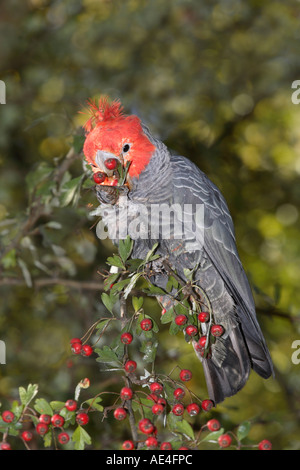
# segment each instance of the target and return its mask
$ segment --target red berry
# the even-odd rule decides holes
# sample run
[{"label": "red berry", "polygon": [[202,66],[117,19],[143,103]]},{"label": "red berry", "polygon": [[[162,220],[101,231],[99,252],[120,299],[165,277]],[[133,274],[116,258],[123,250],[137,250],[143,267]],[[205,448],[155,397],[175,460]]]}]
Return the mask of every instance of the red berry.
[{"label": "red berry", "polygon": [[211,328],[211,334],[215,337],[220,337],[224,332],[224,328],[220,325],[213,325]]},{"label": "red berry", "polygon": [[80,343],[81,345],[81,339],[79,338],[72,338],[70,341],[70,343],[71,345],[75,343]]},{"label": "red berry", "polygon": [[78,342],[74,342],[71,346],[71,351],[75,354],[80,354],[82,349],[82,344]]},{"label": "red berry", "polygon": [[152,410],[153,414],[157,415],[161,415],[164,411],[164,406],[161,404],[160,404],[157,403],[152,406]]},{"label": "red berry", "polygon": [[118,179],[114,179],[113,181],[112,179],[111,186],[117,186],[118,184]]},{"label": "red berry", "polygon": [[11,423],[14,419],[15,417],[14,413],[8,410],[7,410],[2,413],[2,420],[7,423]]},{"label": "red berry", "polygon": [[262,440],[258,445],[258,449],[261,450],[271,450],[272,448],[272,443],[270,441],[266,440]]},{"label": "red berry", "polygon": [[188,325],[185,330],[186,334],[189,336],[195,336],[198,332],[198,328],[196,326],[192,325]]},{"label": "red berry", "polygon": [[63,417],[62,416],[58,414],[54,414],[51,418],[51,422],[54,427],[61,427],[63,426],[65,421]]},{"label": "red berry", "polygon": [[217,431],[219,430],[221,426],[218,420],[216,419],[213,419],[209,420],[206,424],[209,430],[212,431]]},{"label": "red berry", "polygon": [[69,433],[63,432],[61,432],[58,436],[58,441],[63,445],[68,443],[70,438],[68,434]]},{"label": "red berry", "polygon": [[124,400],[130,400],[132,398],[133,394],[133,392],[131,388],[127,387],[123,387],[121,390],[120,395],[121,399]]},{"label": "red berry", "polygon": [[21,434],[22,439],[27,442],[30,442],[32,440],[33,436],[32,432],[30,431],[23,431]]},{"label": "red berry", "polygon": [[202,323],[208,322],[210,317],[209,313],[207,312],[200,312],[198,315],[198,320]]},{"label": "red berry", "polygon": [[165,398],[160,397],[159,399],[158,397],[157,403],[161,405],[166,406],[166,402]]},{"label": "red berry", "polygon": [[51,416],[47,414],[41,414],[39,418],[39,422],[44,424],[49,425],[51,422]]},{"label": "red berry", "polygon": [[218,438],[218,442],[220,446],[220,447],[225,448],[230,446],[232,441],[231,436],[227,434],[223,434]]},{"label": "red berry", "polygon": [[123,420],[127,417],[127,413],[125,409],[126,408],[119,407],[114,410],[114,415],[115,419],[119,420],[119,421]]},{"label": "red berry", "polygon": [[172,446],[170,442],[162,442],[160,448],[160,450],[172,450]]},{"label": "red berry", "polygon": [[177,416],[182,416],[184,412],[184,406],[182,404],[178,403],[176,404],[172,407],[172,413],[176,415]]},{"label": "red berry", "polygon": [[132,334],[128,332],[126,332],[121,335],[121,342],[124,344],[130,344],[132,342],[133,338]]},{"label": "red berry", "polygon": [[190,416],[195,416],[200,412],[200,408],[198,404],[194,403],[189,404],[186,408],[187,410],[187,411]]},{"label": "red berry", "polygon": [[91,355],[93,352],[93,348],[89,345],[87,344],[82,346],[82,355],[87,357]]},{"label": "red berry", "polygon": [[44,435],[48,432],[49,428],[49,427],[46,423],[40,422],[36,425],[36,431],[39,435],[43,436]]},{"label": "red berry", "polygon": [[183,399],[185,395],[185,391],[180,387],[179,387],[174,390],[173,395],[175,399],[179,400]]},{"label": "red berry", "polygon": [[185,315],[181,314],[175,317],[175,323],[179,326],[186,324],[187,320],[187,317]]},{"label": "red berry", "polygon": [[0,450],[11,450],[11,447],[9,443],[5,442],[1,442],[0,445]]},{"label": "red berry", "polygon": [[114,158],[110,158],[105,160],[104,165],[105,165],[107,169],[112,170],[114,170],[117,166],[117,160]]},{"label": "red berry", "polygon": [[100,184],[103,183],[106,177],[106,174],[102,172],[96,172],[98,173],[94,173],[93,176],[94,181],[96,184]]},{"label": "red berry", "polygon": [[151,434],[153,433],[155,429],[153,424],[148,418],[144,418],[140,420],[138,426],[140,431],[146,434]]},{"label": "red berry", "polygon": [[132,360],[128,360],[125,364],[124,369],[125,367],[126,372],[132,373],[133,372],[136,370],[137,364],[136,362]]},{"label": "red berry", "polygon": [[86,425],[89,421],[89,417],[87,413],[88,412],[81,412],[76,415],[76,420],[77,424],[82,425],[80,426]]},{"label": "red berry", "polygon": [[212,401],[208,399],[202,401],[201,406],[204,411],[208,411],[211,410],[211,409],[214,405]]},{"label": "red berry", "polygon": [[182,369],[180,373],[180,379],[183,381],[187,381],[191,380],[192,376],[192,372],[190,370],[186,369]]},{"label": "red berry", "polygon": [[155,449],[157,447],[158,443],[157,439],[155,437],[151,436],[147,438],[145,442],[146,446],[151,449]]},{"label": "red berry", "polygon": [[142,330],[147,331],[151,330],[153,328],[153,324],[151,319],[147,318],[146,318],[141,321],[140,325],[142,329]]},{"label": "red berry", "polygon": [[66,407],[68,411],[75,411],[77,407],[77,402],[75,400],[71,399],[70,399],[66,401],[65,406]]},{"label": "red berry", "polygon": [[205,347],[207,340],[207,336],[203,336],[199,338],[198,344],[200,348],[205,348]]},{"label": "red berry", "polygon": [[156,394],[160,394],[163,390],[163,386],[158,382],[154,382],[150,384],[150,389],[152,393]]},{"label": "red berry", "polygon": [[185,446],[181,446],[178,450],[189,450],[189,448]]},{"label": "red berry", "polygon": [[152,400],[156,403],[158,402],[158,396],[156,394],[152,393],[153,394],[149,394],[147,397],[147,399]]},{"label": "red berry", "polygon": [[132,440],[127,440],[123,442],[122,447],[123,450],[133,450],[134,448],[134,444]]}]

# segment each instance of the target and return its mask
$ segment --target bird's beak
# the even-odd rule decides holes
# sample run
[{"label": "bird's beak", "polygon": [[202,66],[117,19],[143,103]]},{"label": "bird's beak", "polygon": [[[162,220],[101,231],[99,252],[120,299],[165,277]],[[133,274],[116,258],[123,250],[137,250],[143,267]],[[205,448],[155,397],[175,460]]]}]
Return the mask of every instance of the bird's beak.
[{"label": "bird's beak", "polygon": [[123,163],[119,157],[109,152],[103,151],[98,150],[96,154],[95,161],[96,164],[100,171],[106,173],[108,177],[113,176],[114,170],[115,169],[110,169],[105,163],[108,159],[108,161],[112,160],[116,160],[116,168],[120,162],[123,166]]}]

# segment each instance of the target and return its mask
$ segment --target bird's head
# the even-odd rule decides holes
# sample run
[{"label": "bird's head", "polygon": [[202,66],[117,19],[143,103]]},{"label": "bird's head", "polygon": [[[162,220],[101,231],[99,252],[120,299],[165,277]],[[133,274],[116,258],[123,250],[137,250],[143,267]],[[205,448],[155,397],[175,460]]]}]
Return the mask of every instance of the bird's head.
[{"label": "bird's head", "polygon": [[116,171],[121,165],[123,169],[128,168],[128,179],[138,178],[148,164],[155,150],[155,146],[148,138],[143,129],[140,119],[134,115],[127,115],[123,114],[123,108],[120,102],[116,100],[110,103],[106,97],[99,100],[98,104],[94,101],[89,101],[87,111],[90,116],[84,126],[86,133],[86,137],[83,149],[84,154],[87,161],[91,166],[94,174],[100,173],[103,177],[98,184],[109,185],[116,185]]}]

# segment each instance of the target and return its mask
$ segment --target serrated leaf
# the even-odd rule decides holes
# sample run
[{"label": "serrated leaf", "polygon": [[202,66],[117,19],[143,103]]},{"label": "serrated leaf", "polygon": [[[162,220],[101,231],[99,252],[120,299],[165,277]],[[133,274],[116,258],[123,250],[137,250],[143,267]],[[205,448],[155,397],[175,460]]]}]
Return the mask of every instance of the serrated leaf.
[{"label": "serrated leaf", "polygon": [[38,413],[43,414],[48,414],[52,416],[53,414],[53,410],[50,405],[46,400],[42,398],[39,398],[35,400],[34,408]]},{"label": "serrated leaf", "polygon": [[121,259],[118,255],[114,255],[113,257],[108,257],[107,260],[107,264],[114,266],[116,266],[124,269],[125,267]]},{"label": "serrated leaf", "polygon": [[161,323],[164,324],[171,322],[174,318],[174,313],[173,308],[170,308],[170,309],[166,311],[167,312],[163,314],[160,319]]},{"label": "serrated leaf", "polygon": [[[149,262],[151,259],[153,254],[158,246],[158,243],[155,243],[152,248],[153,249],[149,250],[147,254],[145,259],[145,263]],[[155,260],[157,257],[156,255]]]},{"label": "serrated leaf", "polygon": [[238,428],[237,431],[237,437],[240,441],[246,437],[249,433],[251,428],[251,423],[250,421],[246,421],[242,423],[241,423]]},{"label": "serrated leaf", "polygon": [[84,403],[88,404],[92,409],[96,409],[98,411],[102,412],[104,408],[102,407],[104,406],[98,404],[102,401],[101,397],[95,397],[97,398],[92,398],[88,400],[87,399]]},{"label": "serrated leaf", "polygon": [[89,435],[82,426],[78,426],[74,432],[72,436],[72,440],[75,444],[74,443],[74,448],[77,450],[84,450],[85,446],[86,445],[90,445],[91,443],[91,438]]},{"label": "serrated leaf", "polygon": [[109,347],[108,346],[104,346],[102,349],[98,348],[95,349],[96,354],[98,354],[98,358],[96,360],[99,362],[108,363],[115,362],[119,362],[117,354]]},{"label": "serrated leaf", "polygon": [[119,253],[124,263],[126,262],[126,261],[129,257],[132,251],[133,245],[133,239],[132,241],[128,235],[123,241],[122,238],[119,242]]},{"label": "serrated leaf", "polygon": [[24,387],[19,387],[19,395],[22,405],[27,406],[30,402],[35,396],[38,392],[38,385],[36,384],[29,384],[26,390]]}]

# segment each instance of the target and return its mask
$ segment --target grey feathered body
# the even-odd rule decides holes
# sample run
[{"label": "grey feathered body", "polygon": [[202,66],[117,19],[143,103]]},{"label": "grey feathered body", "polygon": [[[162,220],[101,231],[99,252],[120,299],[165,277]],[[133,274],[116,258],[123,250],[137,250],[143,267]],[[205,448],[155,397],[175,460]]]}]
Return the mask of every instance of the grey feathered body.
[{"label": "grey feathered body", "polygon": [[[145,126],[144,131],[157,148],[147,167],[134,182],[132,190],[114,205],[105,204],[101,206],[103,219],[108,228],[113,227],[116,213],[121,225],[136,217],[134,210],[137,204],[143,204],[150,208],[154,204],[204,205],[203,225],[199,231],[199,239],[194,240],[194,250],[186,249],[188,241],[184,236],[181,240],[175,239],[152,239],[149,226],[144,229],[149,232],[134,242],[133,258],[143,258],[155,242],[159,242],[158,253],[167,258],[173,268],[184,281],[184,268],[192,269],[197,266],[194,277],[206,294],[211,304],[215,322],[223,325],[226,333],[215,341],[210,357],[204,358],[196,352],[203,365],[210,398],[216,403],[222,401],[225,397],[233,395],[243,387],[248,378],[251,368],[264,378],[269,377],[273,371],[270,355],[256,317],[254,301],[249,284],[237,251],[233,223],[227,205],[220,191],[197,166],[184,157],[171,155],[166,146],[151,135]],[[162,287],[167,283],[167,273],[156,276],[155,282]],[[110,236],[117,242],[119,234],[111,232]],[[126,212],[122,223],[122,213],[126,201]],[[102,191],[98,186],[98,196]]]}]

